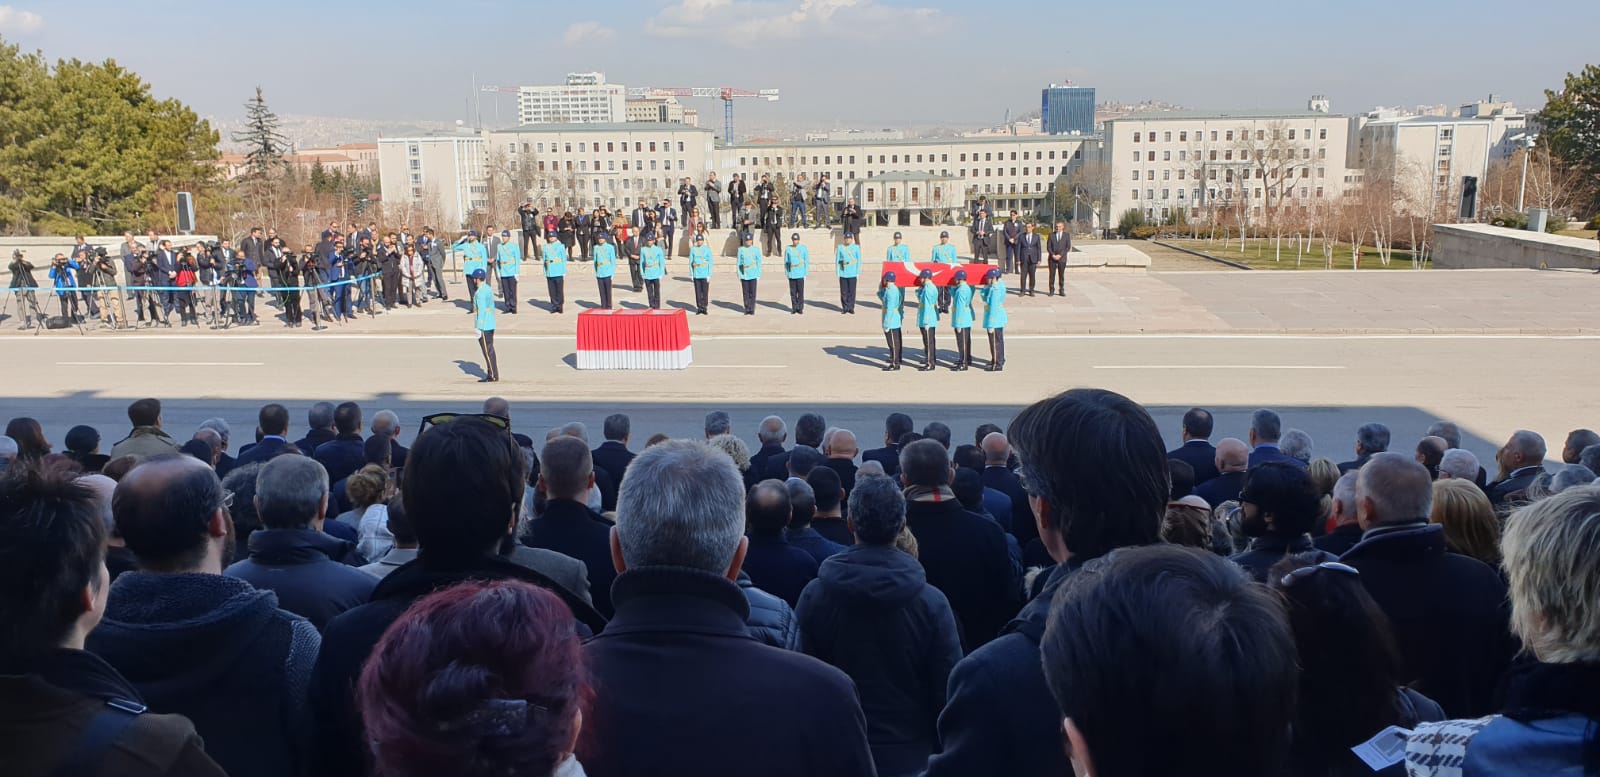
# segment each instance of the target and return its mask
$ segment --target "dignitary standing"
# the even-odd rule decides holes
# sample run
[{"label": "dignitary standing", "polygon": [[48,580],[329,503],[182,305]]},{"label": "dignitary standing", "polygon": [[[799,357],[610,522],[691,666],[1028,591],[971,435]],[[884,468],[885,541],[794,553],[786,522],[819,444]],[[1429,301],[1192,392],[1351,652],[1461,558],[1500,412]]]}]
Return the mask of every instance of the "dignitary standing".
[{"label": "dignitary standing", "polygon": [[564,279],[568,257],[566,246],[556,240],[556,234],[550,233],[546,237],[547,242],[542,251],[542,259],[550,300],[552,314],[561,314],[564,310]]},{"label": "dignitary standing", "polygon": [[612,309],[612,280],[616,269],[617,259],[615,247],[609,243],[607,232],[597,231],[594,235],[595,242],[592,252],[593,267],[600,299],[600,307],[604,309]]},{"label": "dignitary standing", "polygon": [[1004,328],[1007,322],[1007,316],[1004,306],[1006,288],[998,269],[990,269],[985,276],[985,284],[978,292],[986,306],[983,322],[984,327],[988,333],[991,355],[990,364],[986,369],[990,371],[1001,371],[1005,362],[1004,337]]},{"label": "dignitary standing", "polygon": [[653,309],[659,309],[661,304],[660,286],[664,273],[665,258],[663,249],[657,244],[657,240],[653,234],[646,237],[646,246],[641,250],[640,267],[649,307]]},{"label": "dignitary standing", "polygon": [[939,317],[937,303],[939,292],[934,280],[932,271],[924,269],[919,273],[918,304],[917,322],[921,332],[925,353],[925,361],[919,371],[931,371],[935,369],[937,357],[936,333]]},{"label": "dignitary standing", "polygon": [[1007,274],[1016,271],[1020,249],[1021,238],[1026,227],[1020,220],[1017,210],[1011,210],[1009,219],[1003,227],[1006,253],[1002,271]]},{"label": "dignitary standing", "polygon": [[747,232],[742,235],[743,244],[737,251],[737,267],[743,293],[744,315],[754,315],[757,295],[757,285],[761,274],[763,257],[759,248],[754,245],[754,234]]},{"label": "dignitary standing", "polygon": [[859,245],[855,244],[853,232],[847,230],[844,234],[844,243],[836,249],[836,272],[839,280],[841,313],[846,314],[853,314],[855,309],[857,279],[861,268],[861,251]]},{"label": "dignitary standing", "polygon": [[805,306],[805,282],[809,269],[809,254],[808,247],[800,243],[800,235],[797,231],[791,235],[791,246],[785,248],[783,254],[785,270],[788,281],[791,299],[791,314],[803,314]]},{"label": "dignitary standing", "polygon": [[1031,297],[1036,293],[1036,274],[1042,251],[1042,245],[1039,235],[1032,229],[1031,225],[1025,225],[1020,241],[1019,249],[1021,294]]},{"label": "dignitary standing", "polygon": [[1066,230],[1064,222],[1057,221],[1047,243],[1046,249],[1048,256],[1048,295],[1064,295],[1064,272],[1066,256],[1072,249],[1071,235]]},{"label": "dignitary standing", "polygon": [[815,223],[817,227],[825,229],[831,227],[831,187],[827,173],[823,173],[819,178],[814,190],[814,200],[817,211]]},{"label": "dignitary standing", "polygon": [[488,271],[479,268],[469,277],[478,282],[473,296],[475,328],[478,332],[480,345],[485,361],[485,375],[479,382],[496,382],[499,378],[496,355],[494,350],[495,314],[495,301],[492,287],[486,281]]},{"label": "dignitary standing", "polygon": [[713,267],[713,254],[711,248],[705,245],[705,237],[703,233],[696,233],[693,238],[693,245],[689,253],[690,276],[694,290],[696,315],[707,315],[709,284]]},{"label": "dignitary standing", "polygon": [[520,246],[525,255],[531,256],[533,249],[538,246],[537,238],[541,231],[540,213],[531,198],[525,200],[517,209],[520,228]]},{"label": "dignitary standing", "polygon": [[642,238],[636,233],[622,241],[622,250],[627,261],[634,292],[642,291],[642,279],[640,273],[640,258],[643,245]]},{"label": "dignitary standing", "polygon": [[510,239],[509,230],[502,232],[501,240],[497,250],[496,263],[502,296],[508,314],[516,314],[518,302],[518,284],[522,259],[522,254],[518,244]]},{"label": "dignitary standing", "polygon": [[971,331],[974,321],[973,301],[974,293],[973,287],[967,283],[968,276],[965,269],[954,271],[952,284],[948,288],[951,301],[951,321],[958,347],[958,358],[952,369],[956,371],[964,371],[970,367],[971,357]]},{"label": "dignitary standing", "polygon": [[986,209],[979,208],[971,228],[974,257],[976,262],[987,265],[994,255],[993,240],[993,227]]},{"label": "dignitary standing", "polygon": [[887,371],[900,370],[903,342],[902,336],[903,314],[903,292],[896,283],[897,277],[894,271],[884,273],[877,295],[882,307],[882,323],[889,351],[889,362],[883,369]]},{"label": "dignitary standing", "polygon": [[715,172],[710,172],[703,187],[710,221],[710,228],[715,229],[720,229],[720,202],[722,187],[717,180]]}]

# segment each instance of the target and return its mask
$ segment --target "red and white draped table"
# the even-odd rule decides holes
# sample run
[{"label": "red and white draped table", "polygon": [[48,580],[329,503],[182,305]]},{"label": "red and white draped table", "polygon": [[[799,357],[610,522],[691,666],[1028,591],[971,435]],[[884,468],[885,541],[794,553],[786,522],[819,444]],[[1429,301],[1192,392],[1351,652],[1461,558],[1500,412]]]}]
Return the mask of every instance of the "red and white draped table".
[{"label": "red and white draped table", "polygon": [[974,286],[981,285],[985,273],[998,265],[971,263],[953,265],[941,263],[913,262],[886,262],[882,264],[882,273],[894,272],[896,274],[895,285],[904,288],[920,286],[918,278],[922,270],[932,271],[934,284],[941,287],[951,285],[955,282],[953,276],[957,270],[965,270],[967,274],[967,282]]},{"label": "red and white draped table", "polygon": [[576,347],[577,369],[628,369],[662,370],[687,368],[693,361],[686,312],[681,309],[664,310],[644,309],[593,309],[580,312],[577,318]]}]

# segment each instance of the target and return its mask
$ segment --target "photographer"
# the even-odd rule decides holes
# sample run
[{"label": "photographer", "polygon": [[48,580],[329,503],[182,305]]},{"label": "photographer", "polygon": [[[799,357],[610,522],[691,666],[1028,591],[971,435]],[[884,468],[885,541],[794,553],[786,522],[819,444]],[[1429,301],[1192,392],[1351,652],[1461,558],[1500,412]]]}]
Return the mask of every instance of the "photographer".
[{"label": "photographer", "polygon": [[400,251],[397,234],[390,233],[384,239],[380,249],[379,259],[381,278],[383,305],[386,311],[395,308],[400,302],[400,291],[402,275]]},{"label": "photographer", "polygon": [[220,254],[220,250],[202,243],[195,245],[194,250],[198,267],[196,280],[197,294],[196,306],[205,310],[210,325],[214,327],[222,323],[224,306],[226,305],[226,292],[220,288],[222,275],[227,261]]},{"label": "photographer", "polygon": [[312,246],[306,245],[298,260],[298,265],[301,272],[301,282],[304,292],[301,307],[309,309],[313,325],[313,331],[320,331],[326,327],[319,325],[318,317],[319,313],[325,321],[333,319],[331,296],[328,289],[323,287],[330,279],[330,268],[327,256],[314,250]]},{"label": "photographer", "polygon": [[[93,260],[93,247],[89,245],[83,235],[76,235],[75,244],[69,255],[72,261],[76,262],[80,268],[79,286],[91,286],[95,284],[87,282]],[[79,291],[78,295],[81,299],[83,307],[87,309],[89,316],[97,317],[101,314],[95,299],[95,292],[89,291]]]},{"label": "photographer", "polygon": [[198,321],[194,296],[194,288],[198,281],[198,261],[192,249],[186,247],[178,257],[173,285],[180,289],[173,293],[174,306],[179,314],[181,325],[187,327],[192,323],[198,327]]},{"label": "photographer", "polygon": [[245,325],[255,326],[259,323],[255,310],[255,300],[259,286],[257,275],[258,267],[255,262],[246,256],[232,251],[227,246],[227,241],[222,241],[227,257],[227,271],[231,281],[230,286],[238,320]]},{"label": "photographer", "polygon": [[18,304],[20,316],[23,320],[23,328],[29,328],[30,322],[37,326],[43,326],[44,315],[40,309],[34,289],[39,288],[33,273],[35,266],[26,260],[22,250],[14,250],[8,269],[11,273],[10,288],[16,290],[13,294]]},{"label": "photographer", "polygon": [[358,244],[353,263],[353,272],[355,277],[360,279],[357,284],[359,294],[355,306],[356,310],[365,310],[369,316],[376,316],[372,276],[379,272],[378,258],[370,240],[364,237]]},{"label": "photographer", "polygon": [[102,321],[113,328],[126,326],[127,322],[122,300],[121,290],[117,282],[117,266],[102,246],[94,249],[89,267],[89,285],[101,290],[94,291],[94,296],[97,300]]},{"label": "photographer", "polygon": [[[287,292],[280,289],[296,286],[298,281],[291,282],[288,278],[288,269],[285,263],[292,257],[285,249],[282,239],[274,235],[268,241],[261,260],[265,265],[268,273],[269,285],[278,291],[271,292],[277,299],[280,307],[288,308],[290,294],[298,296],[298,292]],[[246,258],[250,258],[250,252],[243,248]]]},{"label": "photographer", "polygon": [[[269,248],[269,261],[274,261],[278,269],[276,282],[279,288],[292,288],[300,285],[302,271],[300,262],[294,254],[284,252],[281,239],[274,238]],[[301,304],[301,295],[299,291],[281,291],[276,293],[284,312],[286,324],[291,327],[298,328],[303,324],[303,316]]]},{"label": "photographer", "polygon": [[71,260],[63,254],[58,253],[53,257],[51,267],[48,273],[53,282],[61,310],[61,316],[71,322],[81,324],[76,290],[78,286],[78,272],[81,268],[78,262]]},{"label": "photographer", "polygon": [[158,323],[167,326],[171,326],[162,309],[159,293],[150,288],[155,271],[156,253],[152,251],[140,251],[128,259],[126,263],[128,283],[133,292],[136,313],[140,322],[144,322],[144,311],[149,310],[149,323],[153,326]]},{"label": "photographer", "polygon": [[175,280],[178,267],[177,256],[173,250],[171,240],[160,240],[150,266],[149,286],[162,287],[158,293],[163,313],[163,323],[168,323],[173,309],[177,307],[179,291],[175,289]]}]

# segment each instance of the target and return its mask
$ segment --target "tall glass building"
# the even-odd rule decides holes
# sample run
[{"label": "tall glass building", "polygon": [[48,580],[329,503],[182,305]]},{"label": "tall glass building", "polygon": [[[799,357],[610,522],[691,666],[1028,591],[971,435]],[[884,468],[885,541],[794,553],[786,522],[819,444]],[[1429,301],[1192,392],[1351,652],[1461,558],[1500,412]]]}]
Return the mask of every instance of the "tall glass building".
[{"label": "tall glass building", "polygon": [[1091,87],[1079,87],[1052,84],[1042,91],[1042,132],[1050,135],[1073,134],[1089,135],[1094,133],[1095,89]]}]

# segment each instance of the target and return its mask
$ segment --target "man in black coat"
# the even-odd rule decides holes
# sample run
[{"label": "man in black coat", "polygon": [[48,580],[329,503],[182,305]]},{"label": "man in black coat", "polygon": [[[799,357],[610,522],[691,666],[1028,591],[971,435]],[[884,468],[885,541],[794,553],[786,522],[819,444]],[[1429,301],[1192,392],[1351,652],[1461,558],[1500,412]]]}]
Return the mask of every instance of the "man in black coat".
[{"label": "man in black coat", "polygon": [[366,738],[354,705],[353,690],[363,665],[385,630],[416,600],[439,589],[467,580],[519,580],[543,587],[558,595],[574,614],[585,637],[604,628],[604,618],[577,595],[544,574],[510,560],[516,514],[524,492],[525,466],[521,452],[506,430],[475,418],[464,418],[426,430],[413,444],[401,482],[405,511],[419,542],[418,558],[390,572],[371,593],[370,601],[335,618],[324,630],[322,650],[313,676],[309,705],[316,716],[313,774],[329,777],[366,773]]},{"label": "man in black coat", "polygon": [[1244,442],[1235,438],[1223,438],[1216,447],[1214,467],[1219,472],[1217,476],[1195,487],[1194,494],[1204,499],[1214,508],[1226,501],[1237,499],[1244,484],[1248,467],[1249,449]]},{"label": "man in black coat", "polygon": [[918,561],[895,547],[895,541],[905,524],[905,501],[894,481],[883,476],[863,479],[850,496],[849,511],[858,544],[823,562],[817,579],[807,586],[795,611],[800,625],[800,650],[845,671],[856,684],[867,723],[873,758],[880,775],[912,775],[923,770],[930,755],[938,750],[937,718],[942,710],[950,671],[963,656],[954,615],[944,594],[929,584]]},{"label": "man in black coat", "polygon": [[312,456],[322,444],[333,441],[337,436],[334,423],[335,405],[329,402],[317,402],[312,405],[308,412],[308,433],[293,444],[305,455]]},{"label": "man in black coat", "polygon": [[979,264],[987,264],[994,257],[993,234],[993,226],[986,209],[979,208],[970,230],[975,260]]},{"label": "man in black coat", "polygon": [[1057,221],[1046,243],[1048,286],[1048,295],[1057,295],[1064,296],[1065,288],[1064,273],[1067,255],[1072,251],[1071,233],[1067,231],[1064,222]]},{"label": "man in black coat", "polygon": [[1306,469],[1307,463],[1282,452],[1278,444],[1281,437],[1281,420],[1278,414],[1268,409],[1259,409],[1253,412],[1249,435],[1249,441],[1252,448],[1248,458],[1248,467],[1252,469],[1260,464],[1276,461],[1286,462]]},{"label": "man in black coat", "polygon": [[800,547],[789,543],[785,535],[792,514],[788,491],[782,481],[768,479],[757,483],[749,489],[745,502],[745,515],[748,532],[747,548],[743,568],[755,585],[779,597],[792,606],[797,603],[801,592],[816,577],[819,562],[813,555]]},{"label": "man in black coat", "polygon": [[1168,452],[1168,458],[1183,461],[1191,466],[1194,472],[1194,484],[1198,486],[1216,477],[1220,474],[1216,464],[1216,448],[1208,441],[1214,429],[1214,418],[1208,410],[1196,407],[1186,412],[1182,420],[1182,443],[1179,447]]},{"label": "man in black coat", "polygon": [[839,429],[828,438],[823,452],[826,458],[822,465],[834,470],[839,476],[846,499],[854,486],[856,474],[858,468],[854,461],[857,451],[856,437],[848,430]]},{"label": "man in black coat", "polygon": [[612,613],[610,589],[616,573],[610,557],[609,540],[611,524],[587,507],[585,500],[594,483],[595,472],[591,453],[580,439],[561,435],[546,444],[539,457],[541,464],[537,488],[545,494],[547,500],[542,512],[528,525],[520,541],[526,546],[551,550],[580,560],[586,565],[589,587],[595,608],[608,618]]},{"label": "man in black coat", "polygon": [[336,406],[334,413],[334,426],[337,433],[334,439],[318,446],[311,455],[326,468],[331,482],[344,479],[365,465],[364,440],[361,434],[362,426],[362,412],[358,404],[353,402],[343,402]]},{"label": "man in black coat", "polygon": [[641,252],[643,244],[639,232],[634,232],[621,244],[622,257],[627,263],[634,292],[642,290],[642,278],[640,264]]},{"label": "man in black coat", "polygon": [[232,468],[239,468],[255,463],[263,463],[278,455],[286,453],[299,454],[303,451],[287,442],[286,435],[288,431],[289,415],[287,408],[280,404],[272,403],[262,407],[258,414],[258,425],[263,435],[261,440],[242,452],[234,461]]},{"label": "man in black coat", "polygon": [[1168,469],[1158,428],[1142,407],[1124,397],[1104,390],[1076,389],[1034,404],[1015,417],[1007,437],[1017,450],[1030,485],[1041,541],[1057,564],[1048,574],[1040,592],[996,640],[968,655],[952,672],[946,706],[938,724],[944,751],[929,762],[928,777],[967,777],[971,775],[1059,775],[1071,773],[1061,745],[1061,716],[1045,682],[1038,648],[1053,598],[1077,568],[1115,548],[1156,543],[1169,494]]},{"label": "man in black coat", "polygon": [[1309,533],[1315,526],[1320,510],[1321,496],[1305,471],[1286,463],[1274,462],[1251,469],[1240,497],[1240,525],[1244,535],[1253,538],[1248,548],[1233,555],[1230,560],[1242,567],[1258,582],[1266,583],[1269,569],[1286,556],[1308,554],[1318,562],[1336,560],[1335,556],[1315,549]]},{"label": "man in black coat", "polygon": [[1032,511],[1019,477],[1007,465],[1011,452],[1009,441],[1002,433],[996,432],[988,434],[981,442],[984,459],[984,467],[981,473],[984,486],[1006,495],[1011,503],[1011,515],[994,517],[1005,526],[1009,526],[1009,530],[1025,553],[1030,545],[1038,541],[1038,532]]},{"label": "man in black coat", "polygon": [[1009,274],[1017,269],[1021,246],[1021,238],[1027,226],[1021,222],[1017,210],[1012,210],[1008,221],[1004,223],[1002,230],[1005,246],[1005,257],[1001,272]]},{"label": "man in black coat", "polygon": [[1365,532],[1361,541],[1342,556],[1340,561],[1358,570],[1364,586],[1388,617],[1402,658],[1402,683],[1438,702],[1450,717],[1477,717],[1496,711],[1495,691],[1518,646],[1510,631],[1506,584],[1492,568],[1471,557],[1447,551],[1442,526],[1429,522],[1433,483],[1425,467],[1402,453],[1384,453],[1373,456],[1359,472],[1356,485],[1356,510]]},{"label": "man in black coat", "polygon": [[631,434],[631,421],[627,415],[619,413],[607,416],[603,423],[604,442],[591,452],[594,468],[607,472],[611,481],[619,488],[628,465],[636,455],[627,448]]},{"label": "man in black coat", "polygon": [[961,627],[963,647],[970,651],[993,639],[1017,609],[1021,583],[1016,579],[1002,528],[996,523],[964,509],[949,486],[954,474],[947,451],[934,440],[917,440],[902,451],[900,476],[907,502],[907,523],[918,544],[919,557],[929,582],[946,595]]},{"label": "man in black coat", "polygon": [[1487,492],[1492,504],[1499,508],[1511,501],[1523,500],[1526,491],[1543,471],[1543,461],[1546,454],[1545,440],[1539,434],[1525,430],[1518,430],[1512,434],[1507,443],[1498,451],[1496,456],[1501,472],[1506,473],[1503,478],[1488,485]]},{"label": "man in black coat", "polygon": [[539,247],[538,237],[542,231],[539,215],[540,211],[534,205],[531,198],[525,200],[517,209],[520,232],[520,240],[521,254],[525,257],[531,257],[535,255],[532,249]]},{"label": "man in black coat", "polygon": [[1345,473],[1336,483],[1332,492],[1331,518],[1335,523],[1335,528],[1328,533],[1314,539],[1313,543],[1317,549],[1337,556],[1341,556],[1361,541],[1363,532],[1356,510],[1356,487],[1357,473]]},{"label": "man in black coat", "polygon": [[1357,457],[1355,460],[1339,463],[1338,467],[1341,474],[1358,469],[1365,464],[1372,455],[1386,451],[1389,445],[1391,436],[1390,431],[1386,426],[1380,423],[1369,423],[1361,426],[1358,431],[1354,449]]},{"label": "man in black coat", "polygon": [[783,445],[788,436],[786,424],[781,417],[774,415],[763,419],[758,429],[758,440],[761,444],[760,449],[750,456],[750,465],[745,473],[746,487],[753,487],[757,482],[777,476],[769,474],[771,461],[774,457],[783,455],[787,452]]},{"label": "man in black coat", "polygon": [[812,519],[812,528],[824,538],[837,544],[848,546],[854,542],[853,535],[843,514],[844,504],[844,493],[837,473],[832,469],[820,466],[815,468],[804,478],[812,489],[815,507]]},{"label": "man in black coat", "polygon": [[[745,552],[742,476],[727,456],[698,442],[670,441],[645,449],[634,461],[619,498],[619,522],[612,536],[612,553],[620,573],[612,591],[617,617],[585,647],[597,694],[575,754],[591,777],[649,774],[745,777],[757,763],[763,777],[857,777],[874,773],[863,714],[847,675],[813,658],[762,644],[750,638],[749,603],[736,584]],[[675,483],[695,483],[692,489],[663,487]]]},{"label": "man in black coat", "polygon": [[1030,224],[1025,224],[1018,240],[1018,251],[1021,294],[1031,297],[1036,295],[1036,274],[1043,250],[1041,240]]},{"label": "man in black coat", "polygon": [[913,420],[906,413],[894,412],[885,419],[885,434],[884,439],[885,447],[862,452],[862,462],[877,461],[884,469],[885,473],[891,476],[897,476],[899,471],[900,438],[914,430]]},{"label": "man in black coat", "polygon": [[303,703],[321,640],[314,624],[279,608],[275,594],[221,573],[233,536],[223,488],[215,473],[190,456],[143,463],[123,477],[112,504],[118,533],[142,569],[119,576],[108,594],[104,619],[88,637],[85,648],[103,658],[133,684],[153,712],[181,714],[190,719],[206,743],[206,752],[233,777],[273,777],[303,773],[308,764],[309,711]]}]

